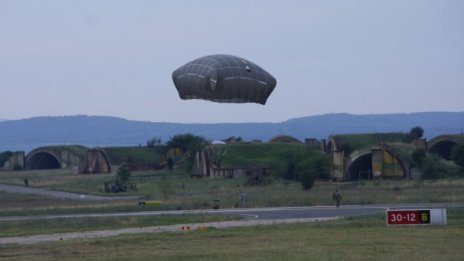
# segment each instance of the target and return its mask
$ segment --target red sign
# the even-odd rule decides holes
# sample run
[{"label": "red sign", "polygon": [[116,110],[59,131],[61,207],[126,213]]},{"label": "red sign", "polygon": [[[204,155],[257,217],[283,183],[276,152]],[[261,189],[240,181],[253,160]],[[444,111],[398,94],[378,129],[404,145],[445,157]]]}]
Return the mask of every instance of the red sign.
[{"label": "red sign", "polygon": [[389,210],[386,212],[387,218],[387,225],[405,225],[426,224],[430,224],[430,210]]}]

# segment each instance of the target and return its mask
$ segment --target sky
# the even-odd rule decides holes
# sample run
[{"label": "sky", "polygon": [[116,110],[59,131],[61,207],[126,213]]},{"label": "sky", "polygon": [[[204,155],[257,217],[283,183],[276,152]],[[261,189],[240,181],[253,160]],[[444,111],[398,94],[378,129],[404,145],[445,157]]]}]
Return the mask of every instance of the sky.
[{"label": "sky", "polygon": [[[262,0],[237,0],[233,1],[207,0],[40,0],[0,0],[0,119],[20,119],[41,116],[90,115],[114,116],[134,120],[158,122],[210,123],[231,122],[278,122],[297,117],[334,113],[371,114],[420,112],[425,111],[464,111],[464,1],[460,0],[319,0],[284,1]],[[174,70],[196,58],[212,54],[228,54],[240,56],[257,64],[277,78],[277,85],[266,104],[228,104],[199,100],[181,100],[170,77]]]}]

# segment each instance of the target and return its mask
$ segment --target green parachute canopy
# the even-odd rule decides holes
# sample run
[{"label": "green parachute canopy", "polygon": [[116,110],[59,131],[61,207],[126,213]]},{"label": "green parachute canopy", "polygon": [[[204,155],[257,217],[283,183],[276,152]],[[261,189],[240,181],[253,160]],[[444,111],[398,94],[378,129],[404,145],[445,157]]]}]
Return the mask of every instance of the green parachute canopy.
[{"label": "green parachute canopy", "polygon": [[242,58],[230,55],[218,54],[201,57],[194,60],[180,67],[172,73],[173,80],[181,99],[201,99],[223,103],[254,103],[265,104],[268,98],[276,86],[276,80],[273,76],[257,65],[249,61]]}]

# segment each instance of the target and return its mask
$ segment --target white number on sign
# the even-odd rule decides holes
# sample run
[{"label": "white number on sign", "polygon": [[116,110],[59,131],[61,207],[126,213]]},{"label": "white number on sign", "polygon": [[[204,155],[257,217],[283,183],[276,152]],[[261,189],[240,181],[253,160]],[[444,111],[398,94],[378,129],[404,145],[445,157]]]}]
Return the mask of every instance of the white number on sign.
[{"label": "white number on sign", "polygon": [[401,214],[393,214],[392,213],[390,222],[402,222],[404,218],[407,222],[416,222],[416,214],[414,213],[409,213],[404,216]]}]

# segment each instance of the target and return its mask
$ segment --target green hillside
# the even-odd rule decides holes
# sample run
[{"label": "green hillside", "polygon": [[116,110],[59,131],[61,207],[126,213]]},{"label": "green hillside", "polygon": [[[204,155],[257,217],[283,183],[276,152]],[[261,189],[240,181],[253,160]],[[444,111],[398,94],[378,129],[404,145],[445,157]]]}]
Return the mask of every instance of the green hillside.
[{"label": "green hillside", "polygon": [[274,142],[270,142],[266,143],[238,143],[227,145],[224,155],[221,162],[223,167],[275,167],[285,161],[289,157],[304,153],[305,149],[305,146],[301,144]]},{"label": "green hillside", "polygon": [[393,132],[391,133],[379,133],[357,134],[349,134],[335,135],[330,138],[334,139],[338,147],[339,147],[345,144],[349,144],[353,148],[356,150],[367,148],[377,145],[380,143],[389,143],[402,142],[408,138],[408,133],[399,133]]},{"label": "green hillside", "polygon": [[43,150],[49,150],[53,151],[58,154],[59,154],[60,151],[67,150],[74,152],[77,155],[84,156],[89,149],[87,147],[79,145],[55,145],[53,146],[49,146],[39,147]]},{"label": "green hillside", "polygon": [[118,165],[126,163],[149,164],[155,164],[163,160],[164,160],[164,154],[161,148],[153,147],[138,146],[136,147],[107,147],[102,149],[108,156],[112,164]]}]

